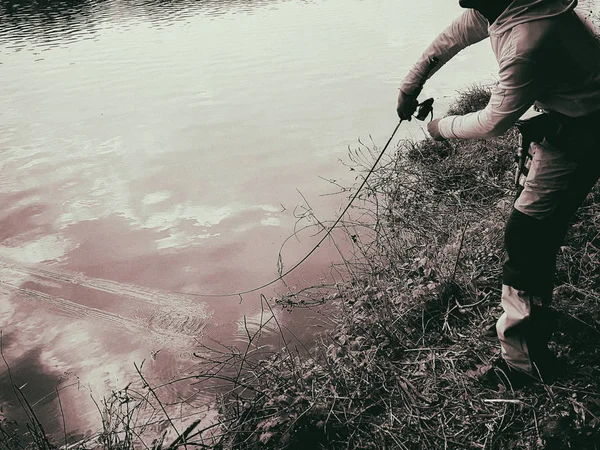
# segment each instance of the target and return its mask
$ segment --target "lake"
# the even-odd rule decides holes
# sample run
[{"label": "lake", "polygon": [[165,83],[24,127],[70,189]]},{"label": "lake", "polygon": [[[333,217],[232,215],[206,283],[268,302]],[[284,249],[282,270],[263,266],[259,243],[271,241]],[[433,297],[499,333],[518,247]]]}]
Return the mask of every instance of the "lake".
[{"label": "lake", "polygon": [[[166,380],[190,369],[197,346],[207,339],[229,344],[244,342],[245,322],[256,327],[261,315],[261,295],[273,297],[288,290],[277,278],[279,260],[287,270],[311,250],[318,237],[312,227],[283,242],[308,223],[334,221],[348,197],[338,188],[352,185],[355,175],[346,165],[348,148],[357,148],[359,140],[383,147],[397,123],[395,108],[398,84],[426,45],[461,11],[456,1],[341,0],[119,1],[80,0],[25,2],[11,0],[0,3],[0,206],[0,319],[3,352],[19,385],[49,423],[48,429],[61,429],[53,387],[61,382],[61,397],[69,429],[98,430],[99,418],[89,400],[89,391],[99,397],[137,377],[133,364],[146,360],[145,369],[152,380]],[[436,112],[441,115],[457,91],[474,83],[495,81],[496,65],[487,41],[462,52],[427,85],[423,95],[436,97]],[[324,245],[284,281],[293,288],[335,281],[340,258],[333,245]],[[316,312],[278,310],[278,319],[302,341],[308,341],[328,322]],[[424,137],[423,123],[404,124],[395,139]],[[14,407],[5,366],[0,386],[4,406]],[[598,2],[581,2],[582,12]]]}]

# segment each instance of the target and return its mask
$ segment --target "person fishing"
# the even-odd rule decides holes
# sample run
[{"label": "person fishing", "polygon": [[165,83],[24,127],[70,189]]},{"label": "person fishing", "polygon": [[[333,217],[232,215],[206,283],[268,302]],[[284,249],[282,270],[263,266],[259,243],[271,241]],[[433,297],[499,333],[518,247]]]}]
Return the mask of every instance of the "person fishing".
[{"label": "person fishing", "polygon": [[[506,256],[503,268],[501,302],[503,312],[495,326],[502,356],[489,373],[497,379],[503,373],[515,388],[536,380],[546,381],[552,377],[556,361],[548,347],[552,331],[550,306],[552,298],[557,253],[569,227],[570,220],[600,177],[600,142],[598,130],[600,126],[600,44],[591,29],[576,13],[577,0],[460,0],[459,4],[466,10],[433,40],[402,81],[396,111],[401,119],[410,120],[417,107],[417,97],[423,82],[464,48],[488,38],[498,63],[498,81],[491,90],[491,97],[486,107],[478,112],[432,120],[428,125],[428,132],[434,140],[485,138],[502,135],[515,125],[519,125],[531,157],[529,171],[506,223],[504,241]],[[518,122],[522,115],[533,107],[541,113],[528,121]],[[439,62],[425,77],[424,73],[432,57]]]}]

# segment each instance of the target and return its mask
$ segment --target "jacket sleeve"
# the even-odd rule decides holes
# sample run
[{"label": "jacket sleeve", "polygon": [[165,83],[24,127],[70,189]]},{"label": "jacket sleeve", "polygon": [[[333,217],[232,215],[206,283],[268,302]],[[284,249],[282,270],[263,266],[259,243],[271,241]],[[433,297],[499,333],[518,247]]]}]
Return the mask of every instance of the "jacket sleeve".
[{"label": "jacket sleeve", "polygon": [[[538,78],[539,67],[534,58],[529,55],[520,55],[515,50],[513,44],[509,44],[508,48],[503,49],[503,56],[499,62],[499,80],[492,90],[490,100],[486,107],[480,111],[460,116],[451,116],[441,119],[438,125],[440,133],[444,138],[486,138],[502,135],[534,104],[544,84]],[[512,41],[518,41],[517,33],[513,33]]]},{"label": "jacket sleeve", "polygon": [[417,92],[422,81],[431,57],[436,57],[439,61],[430,73],[429,77],[443,66],[447,62],[461,50],[488,37],[488,22],[481,14],[472,9],[468,9],[456,19],[441,33],[434,39],[411,69],[403,81],[400,88],[405,94],[413,94]]}]

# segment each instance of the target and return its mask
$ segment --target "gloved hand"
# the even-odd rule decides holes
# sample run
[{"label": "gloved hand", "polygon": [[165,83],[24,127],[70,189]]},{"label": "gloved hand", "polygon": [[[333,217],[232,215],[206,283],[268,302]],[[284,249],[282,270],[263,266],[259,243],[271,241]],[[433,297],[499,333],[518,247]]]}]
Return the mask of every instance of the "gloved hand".
[{"label": "gloved hand", "polygon": [[400,119],[410,121],[418,106],[417,95],[413,94],[406,94],[400,89],[398,99],[397,112]]},{"label": "gloved hand", "polygon": [[440,119],[438,118],[439,119],[435,119],[428,123],[427,128],[428,131],[432,138],[433,139],[437,141],[442,141],[446,139],[440,134],[439,127],[439,123]]}]

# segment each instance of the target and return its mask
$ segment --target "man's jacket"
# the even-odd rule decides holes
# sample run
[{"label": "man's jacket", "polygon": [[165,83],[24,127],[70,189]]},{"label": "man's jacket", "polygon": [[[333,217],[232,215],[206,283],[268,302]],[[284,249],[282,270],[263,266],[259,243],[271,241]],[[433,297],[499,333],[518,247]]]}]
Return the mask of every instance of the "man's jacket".
[{"label": "man's jacket", "polygon": [[435,56],[440,62],[431,75],[461,50],[488,37],[499,65],[499,80],[493,89],[489,103],[484,110],[462,116],[449,116],[439,122],[440,133],[446,138],[484,138],[503,134],[534,104],[544,110],[553,111],[572,117],[584,116],[600,110],[600,43],[591,30],[574,11],[578,0],[514,0],[492,25],[477,11],[468,9],[436,38],[413,67],[403,82],[401,90],[408,94],[415,92],[425,71],[430,57]]}]

